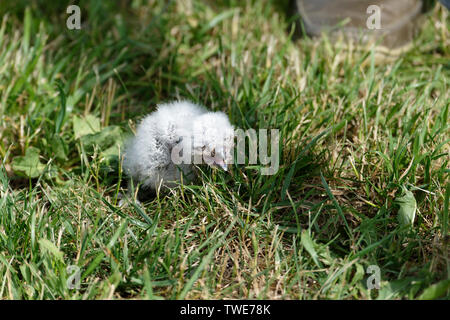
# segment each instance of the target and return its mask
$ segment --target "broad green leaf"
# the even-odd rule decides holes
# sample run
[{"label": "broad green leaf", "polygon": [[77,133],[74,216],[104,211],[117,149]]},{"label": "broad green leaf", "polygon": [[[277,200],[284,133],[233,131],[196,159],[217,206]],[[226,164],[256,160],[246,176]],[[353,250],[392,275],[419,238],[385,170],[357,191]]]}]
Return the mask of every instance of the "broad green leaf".
[{"label": "broad green leaf", "polygon": [[431,300],[439,298],[445,295],[448,290],[450,290],[450,280],[447,279],[434,284],[424,290],[422,294],[417,298],[420,300]]},{"label": "broad green leaf", "polygon": [[56,135],[52,137],[51,142],[52,155],[61,160],[67,160],[67,147],[63,139],[59,136]]},{"label": "broad green leaf", "polygon": [[416,200],[412,192],[403,187],[404,195],[395,199],[395,203],[400,206],[398,213],[398,217],[399,221],[402,226],[412,226],[414,222],[417,206]]},{"label": "broad green leaf", "polygon": [[24,278],[26,282],[31,283],[31,273],[30,268],[26,265],[21,265],[19,268],[23,277]]},{"label": "broad green leaf", "polygon": [[355,265],[356,270],[351,281],[350,285],[353,286],[358,282],[364,279],[365,273],[364,267],[361,264],[357,263]]},{"label": "broad green leaf", "polygon": [[404,279],[389,281],[391,282],[383,281],[381,282],[380,286],[381,286],[377,300],[387,300],[394,299],[402,295],[402,293],[406,291],[411,285],[411,284],[414,279],[412,278],[404,278]]},{"label": "broad green leaf", "polygon": [[102,160],[107,160],[105,161],[110,162],[114,160],[118,160],[118,158],[120,151],[119,144],[114,144],[114,145],[101,152],[101,154],[100,155]]},{"label": "broad green leaf", "polygon": [[320,268],[321,267],[320,263],[318,259],[318,255],[314,247],[314,244],[307,230],[304,230],[301,235],[301,242],[303,246],[306,250],[311,256],[316,265]]},{"label": "broad green leaf", "polygon": [[103,128],[100,132],[93,134],[89,134],[81,137],[81,141],[84,146],[85,150],[89,153],[93,152],[96,146],[101,150],[105,151],[110,148],[123,142],[123,136],[120,127],[116,126],[111,126]]},{"label": "broad green leaf", "polygon": [[90,114],[83,118],[82,118],[75,116],[74,115],[73,122],[73,127],[75,139],[79,139],[83,136],[90,134],[94,134],[100,131],[100,119]]},{"label": "broad green leaf", "polygon": [[33,147],[29,147],[26,151],[25,156],[21,156],[17,157],[13,160],[13,170],[24,174],[28,177],[33,178],[37,178],[43,173],[45,169],[45,165],[40,162],[39,155],[39,149]]}]

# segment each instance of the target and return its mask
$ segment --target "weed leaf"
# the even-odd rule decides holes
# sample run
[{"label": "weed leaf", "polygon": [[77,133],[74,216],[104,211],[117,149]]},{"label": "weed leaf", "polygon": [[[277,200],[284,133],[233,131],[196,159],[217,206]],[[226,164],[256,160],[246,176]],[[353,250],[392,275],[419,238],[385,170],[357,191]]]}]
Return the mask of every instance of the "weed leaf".
[{"label": "weed leaf", "polygon": [[317,267],[321,268],[320,262],[319,262],[317,253],[314,247],[314,244],[307,230],[304,230],[301,235],[301,242],[303,246],[306,250],[311,256],[314,262],[317,266]]},{"label": "weed leaf", "polygon": [[89,134],[94,134],[99,132],[100,130],[100,119],[90,114],[83,118],[76,116],[73,117],[73,128],[75,139],[78,139]]},{"label": "weed leaf", "polygon": [[403,187],[404,195],[395,199],[395,203],[400,206],[398,213],[398,218],[401,226],[412,226],[414,222],[416,211],[417,205],[416,200],[412,192]]},{"label": "weed leaf", "polygon": [[89,153],[93,152],[97,145],[101,150],[105,150],[117,144],[122,142],[123,138],[122,137],[122,133],[120,127],[116,126],[108,126],[110,127],[103,128],[102,131],[93,134],[89,134],[81,137],[81,141],[84,146],[86,151]]},{"label": "weed leaf", "polygon": [[422,294],[417,298],[420,300],[431,300],[439,298],[445,295],[448,290],[450,290],[450,280],[446,279],[448,280],[443,280],[439,282],[432,285],[424,290]]},{"label": "weed leaf", "polygon": [[25,156],[21,156],[17,157],[13,160],[13,169],[15,172],[19,172],[25,175],[30,178],[36,178],[41,175],[44,171],[45,165],[40,162],[39,155],[39,149],[33,147],[29,147],[26,152]]}]

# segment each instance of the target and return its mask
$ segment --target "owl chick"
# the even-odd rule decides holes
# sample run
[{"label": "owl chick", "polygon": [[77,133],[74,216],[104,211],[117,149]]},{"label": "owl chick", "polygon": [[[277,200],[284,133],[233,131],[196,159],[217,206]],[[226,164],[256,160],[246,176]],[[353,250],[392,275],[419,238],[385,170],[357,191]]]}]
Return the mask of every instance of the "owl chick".
[{"label": "owl chick", "polygon": [[212,167],[217,167],[227,170],[227,165],[231,163],[234,143],[234,130],[227,116],[222,112],[210,112],[203,107],[188,101],[176,101],[158,105],[156,111],[145,117],[137,127],[136,135],[125,146],[125,152],[123,165],[124,171],[135,183],[139,183],[146,189],[156,190],[161,186],[174,187],[183,177],[183,181],[191,181],[195,175],[195,165],[205,163]]}]

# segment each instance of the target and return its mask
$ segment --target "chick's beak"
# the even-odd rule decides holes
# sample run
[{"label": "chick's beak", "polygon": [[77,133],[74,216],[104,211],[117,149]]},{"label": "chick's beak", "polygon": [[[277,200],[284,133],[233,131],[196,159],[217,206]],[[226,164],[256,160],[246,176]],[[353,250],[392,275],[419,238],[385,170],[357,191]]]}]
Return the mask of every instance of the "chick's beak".
[{"label": "chick's beak", "polygon": [[224,171],[228,171],[228,167],[224,160],[220,158],[216,157],[214,160],[214,162],[215,166],[216,166],[224,170]]}]

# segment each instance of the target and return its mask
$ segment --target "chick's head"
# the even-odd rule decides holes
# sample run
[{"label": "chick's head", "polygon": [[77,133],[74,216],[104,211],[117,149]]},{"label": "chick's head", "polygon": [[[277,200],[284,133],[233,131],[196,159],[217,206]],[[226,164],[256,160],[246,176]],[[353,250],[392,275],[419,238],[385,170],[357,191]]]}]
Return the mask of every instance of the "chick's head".
[{"label": "chick's head", "polygon": [[198,117],[193,124],[193,148],[194,158],[201,158],[203,163],[205,163],[212,167],[219,167],[226,171],[227,171],[228,165],[232,163],[233,158],[234,136],[234,128],[230,123],[228,118],[223,112],[209,112]]}]

